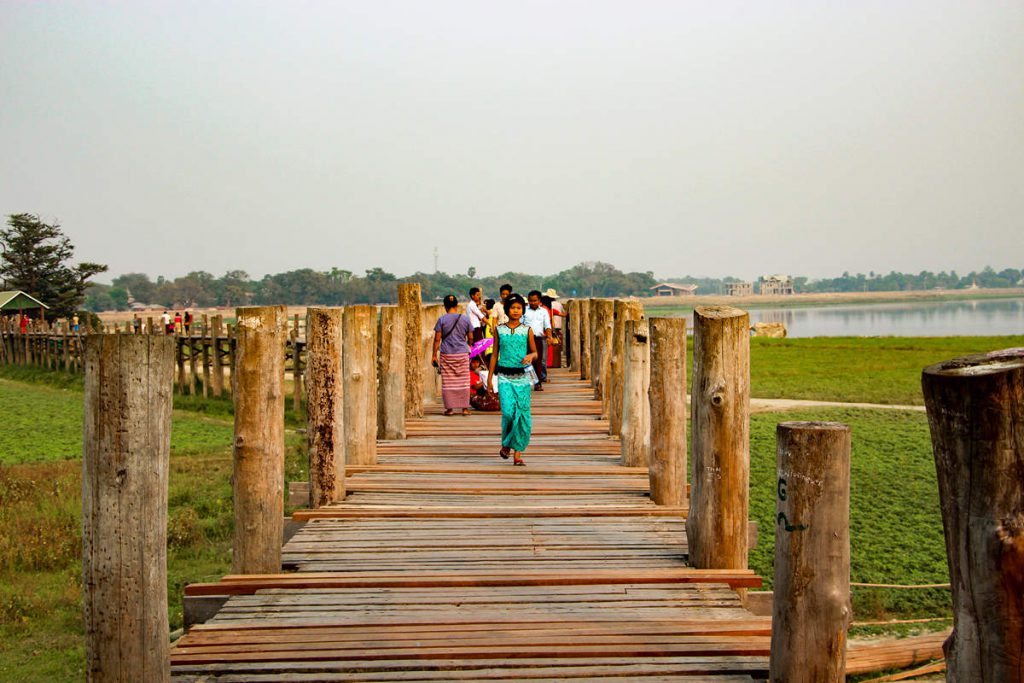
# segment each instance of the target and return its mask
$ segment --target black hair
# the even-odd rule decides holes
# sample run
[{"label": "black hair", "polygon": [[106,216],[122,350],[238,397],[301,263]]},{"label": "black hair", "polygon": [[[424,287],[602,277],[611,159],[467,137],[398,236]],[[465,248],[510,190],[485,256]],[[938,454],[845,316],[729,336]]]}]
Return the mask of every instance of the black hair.
[{"label": "black hair", "polygon": [[502,284],[499,289],[500,292],[507,291],[511,293],[512,291],[513,293],[513,288],[511,284],[505,283],[507,284]]},{"label": "black hair", "polygon": [[488,309],[489,309],[493,308],[495,304],[495,300],[489,298],[484,300],[484,306]]},{"label": "black hair", "polygon": [[551,297],[542,295],[540,298],[543,305],[549,308],[551,308],[554,300]]},{"label": "black hair", "polygon": [[452,294],[446,295],[443,300],[443,304],[446,311],[457,307],[458,303],[458,300],[456,296]]},{"label": "black hair", "polygon": [[476,287],[472,287],[467,294],[471,297],[477,293],[480,292],[480,288]]},{"label": "black hair", "polygon": [[532,297],[534,296],[538,297],[538,300],[542,295],[542,293],[538,290],[532,290],[528,293],[528,297]]},{"label": "black hair", "polygon": [[506,315],[513,304],[518,303],[525,313],[527,305],[522,296],[516,293],[511,293],[506,299],[504,304]]}]

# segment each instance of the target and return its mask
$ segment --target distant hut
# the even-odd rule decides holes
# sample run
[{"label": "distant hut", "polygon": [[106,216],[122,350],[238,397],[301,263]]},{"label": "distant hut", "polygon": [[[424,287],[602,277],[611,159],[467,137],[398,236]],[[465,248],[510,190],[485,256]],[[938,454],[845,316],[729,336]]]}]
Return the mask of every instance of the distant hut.
[{"label": "distant hut", "polygon": [[38,309],[40,321],[45,319],[45,312],[49,307],[37,299],[26,293],[19,290],[12,291],[0,292],[0,312],[5,313],[12,313],[17,312],[20,316],[24,311]]},{"label": "distant hut", "polygon": [[749,296],[753,295],[753,283],[749,282],[739,282],[735,283],[726,283],[726,294],[730,296]]},{"label": "distant hut", "polygon": [[661,297],[686,296],[693,296],[699,285],[693,284],[681,285],[672,283],[660,283],[650,288],[652,296]]},{"label": "distant hut", "polygon": [[795,292],[792,279],[789,275],[771,275],[760,278],[759,287],[759,293],[764,296],[776,295],[793,295]]}]

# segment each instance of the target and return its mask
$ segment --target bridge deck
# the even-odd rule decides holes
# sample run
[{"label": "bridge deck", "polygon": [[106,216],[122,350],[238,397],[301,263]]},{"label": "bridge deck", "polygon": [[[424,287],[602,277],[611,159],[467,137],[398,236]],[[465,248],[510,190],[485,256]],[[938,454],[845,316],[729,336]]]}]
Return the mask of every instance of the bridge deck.
[{"label": "bridge deck", "polygon": [[760,580],[749,571],[696,570],[687,566],[684,509],[655,507],[649,499],[646,470],[619,466],[618,441],[609,438],[590,388],[563,371],[554,371],[548,390],[534,394],[535,433],[523,469],[497,458],[498,415],[441,416],[439,407],[409,425],[409,440],[380,444],[378,466],[348,468],[348,498],[339,505],[295,514],[307,524],[283,546],[284,574],[227,577],[216,583],[189,586],[188,594],[232,595],[213,619],[190,630],[171,651],[176,681],[500,681],[700,680],[749,681],[766,677],[771,624],[745,610],[733,588],[759,586]]}]

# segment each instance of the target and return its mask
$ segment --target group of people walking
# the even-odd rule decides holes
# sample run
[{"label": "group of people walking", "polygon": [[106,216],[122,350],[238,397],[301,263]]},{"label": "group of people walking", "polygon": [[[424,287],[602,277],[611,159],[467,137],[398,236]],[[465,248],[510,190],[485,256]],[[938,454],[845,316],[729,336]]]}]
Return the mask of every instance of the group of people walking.
[{"label": "group of people walking", "polygon": [[[174,313],[173,317],[166,309],[161,316],[161,322],[166,334],[182,334],[189,335],[191,326],[193,322],[193,315],[190,310],[185,310],[183,315],[180,311]],[[136,316],[137,325],[141,325],[141,320]]]},{"label": "group of people walking", "polygon": [[440,373],[445,414],[451,415],[458,411],[468,416],[471,408],[484,411],[502,411],[500,456],[505,460],[512,456],[514,465],[524,465],[522,455],[529,443],[532,430],[531,402],[533,391],[542,391],[547,378],[547,368],[561,365],[561,332],[564,313],[555,290],[530,291],[526,299],[514,292],[510,284],[500,287],[500,301],[484,299],[481,290],[475,287],[470,290],[465,314],[460,313],[458,297],[450,293],[442,301],[446,312],[436,323],[432,360]]}]

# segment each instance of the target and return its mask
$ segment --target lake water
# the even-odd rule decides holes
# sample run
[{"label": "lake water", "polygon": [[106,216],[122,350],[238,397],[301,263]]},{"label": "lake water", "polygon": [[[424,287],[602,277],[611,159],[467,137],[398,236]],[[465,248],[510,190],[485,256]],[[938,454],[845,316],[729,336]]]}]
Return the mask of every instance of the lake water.
[{"label": "lake water", "polygon": [[992,300],[988,299],[959,301],[807,306],[809,307],[749,309],[751,324],[758,322],[781,322],[785,324],[790,337],[841,336],[959,336],[1024,335],[1024,298]]}]

